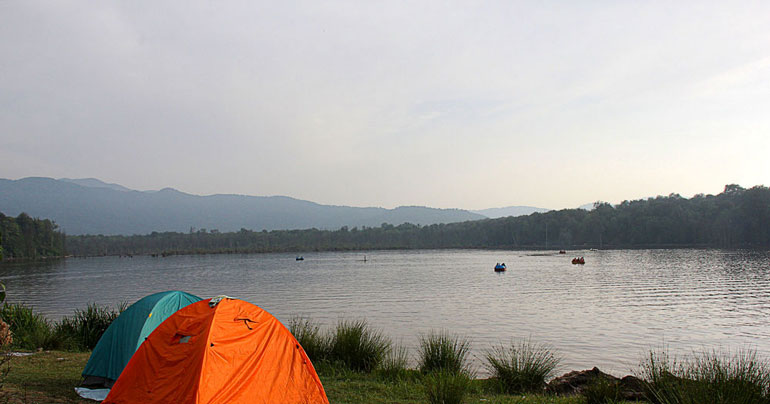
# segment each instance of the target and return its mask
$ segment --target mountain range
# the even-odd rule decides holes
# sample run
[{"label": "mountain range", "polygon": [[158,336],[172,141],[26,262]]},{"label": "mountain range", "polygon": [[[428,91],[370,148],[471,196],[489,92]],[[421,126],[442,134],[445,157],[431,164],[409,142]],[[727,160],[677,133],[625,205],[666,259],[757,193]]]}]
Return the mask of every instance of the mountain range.
[{"label": "mountain range", "polygon": [[548,210],[537,208],[520,206],[472,211],[457,209],[441,209],[417,206],[402,206],[394,209],[324,205],[284,196],[253,196],[226,194],[199,196],[168,188],[157,191],[136,191],[118,184],[106,183],[94,178],[81,179],[30,177],[17,180],[0,179],[0,212],[6,215],[15,216],[23,212],[35,217],[52,219],[68,234],[83,234],[126,235],[168,231],[185,232],[202,229],[222,231],[296,229],[318,228],[323,229],[337,229],[343,226],[356,227],[375,227],[385,223],[396,225],[406,223],[425,225],[475,220],[505,216],[518,216]]},{"label": "mountain range", "polygon": [[25,211],[29,216],[53,219],[67,234],[83,234],[126,235],[168,231],[187,232],[192,228],[225,231],[237,231],[242,228],[252,230],[303,229],[307,228],[336,229],[345,226],[379,226],[383,223],[398,224],[406,222],[423,225],[483,219],[485,216],[458,209],[439,209],[411,206],[398,207],[394,209],[329,206],[283,196],[212,195],[208,196],[192,195],[169,188],[156,191],[137,191],[115,184],[108,184],[95,179],[59,179],[31,177],[17,180],[0,179],[0,213],[13,216]]}]

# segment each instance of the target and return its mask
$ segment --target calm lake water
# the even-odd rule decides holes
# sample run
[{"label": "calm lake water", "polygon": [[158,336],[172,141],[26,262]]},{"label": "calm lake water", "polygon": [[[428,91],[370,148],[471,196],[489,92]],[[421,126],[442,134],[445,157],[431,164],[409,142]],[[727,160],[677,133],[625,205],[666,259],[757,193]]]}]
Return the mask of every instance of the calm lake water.
[{"label": "calm lake water", "polygon": [[[493,344],[521,337],[553,345],[564,358],[560,371],[594,367],[619,375],[633,371],[646,351],[666,345],[675,354],[715,348],[734,350],[745,348],[756,349],[761,356],[770,357],[770,251],[685,250],[571,251],[566,255],[518,251],[433,250],[429,251],[378,251],[363,253],[306,253],[304,261],[295,261],[294,254],[230,255],[68,259],[56,262],[0,265],[0,280],[8,286],[8,302],[24,302],[54,321],[91,302],[115,306],[122,301],[133,302],[146,295],[163,290],[185,290],[205,298],[223,294],[241,298],[263,307],[284,322],[297,315],[306,316],[328,327],[339,320],[365,318],[395,341],[414,349],[420,334],[441,328],[471,338],[477,367],[481,367],[480,355]],[[492,272],[496,262],[506,262],[507,273]],[[585,256],[586,265],[571,265],[572,256]]]}]

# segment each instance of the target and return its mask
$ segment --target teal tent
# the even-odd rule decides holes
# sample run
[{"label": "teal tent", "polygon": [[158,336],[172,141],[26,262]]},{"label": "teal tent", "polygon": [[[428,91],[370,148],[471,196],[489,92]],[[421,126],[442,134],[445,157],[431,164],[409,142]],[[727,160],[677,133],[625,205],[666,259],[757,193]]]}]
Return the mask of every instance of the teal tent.
[{"label": "teal tent", "polygon": [[102,387],[110,388],[121,373],[134,353],[155,328],[167,318],[183,307],[202,299],[183,291],[168,291],[154,294],[144,297],[129,307],[119,315],[107,329],[95,347],[82,374],[83,378],[82,386],[91,388]]}]

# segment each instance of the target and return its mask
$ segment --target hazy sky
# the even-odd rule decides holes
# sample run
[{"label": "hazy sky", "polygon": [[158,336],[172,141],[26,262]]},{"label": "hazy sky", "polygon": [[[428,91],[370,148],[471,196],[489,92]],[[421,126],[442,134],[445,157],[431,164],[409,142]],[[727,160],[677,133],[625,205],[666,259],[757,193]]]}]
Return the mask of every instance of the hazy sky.
[{"label": "hazy sky", "polygon": [[719,193],[727,183],[770,185],[770,2],[572,1],[489,2],[407,1],[288,2],[224,1],[0,1],[0,178],[46,177],[94,177],[140,190],[172,187],[194,194],[233,193],[256,195],[285,195],[327,204],[377,206],[420,205],[474,209],[512,205],[564,208],[599,200],[614,202],[662,194]]}]

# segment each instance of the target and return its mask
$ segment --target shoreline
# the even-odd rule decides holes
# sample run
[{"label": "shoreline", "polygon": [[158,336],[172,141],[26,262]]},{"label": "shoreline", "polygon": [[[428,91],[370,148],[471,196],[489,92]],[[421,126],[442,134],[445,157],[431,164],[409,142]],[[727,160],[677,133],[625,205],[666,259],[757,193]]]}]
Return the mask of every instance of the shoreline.
[{"label": "shoreline", "polygon": [[570,252],[601,251],[612,251],[627,250],[631,251],[648,250],[712,250],[735,251],[770,251],[768,247],[747,246],[725,247],[695,244],[696,245],[644,245],[622,246],[605,246],[601,248],[590,246],[558,249],[539,247],[480,247],[412,248],[404,247],[359,249],[351,248],[319,249],[310,250],[302,249],[285,249],[263,250],[244,249],[194,250],[176,250],[147,253],[74,255],[70,254],[62,256],[50,256],[34,258],[3,258],[0,263],[30,263],[61,260],[66,259],[81,259],[111,257],[129,258],[138,257],[164,258],[174,256],[219,255],[237,255],[288,254],[300,254],[334,252],[356,252],[399,251],[480,251],[547,252],[541,255],[560,255],[559,250],[564,251],[568,256]]}]

